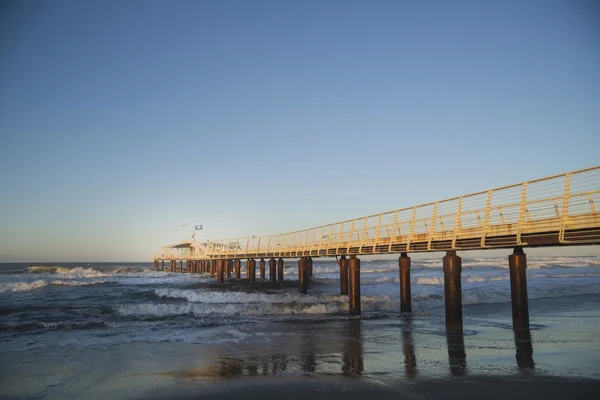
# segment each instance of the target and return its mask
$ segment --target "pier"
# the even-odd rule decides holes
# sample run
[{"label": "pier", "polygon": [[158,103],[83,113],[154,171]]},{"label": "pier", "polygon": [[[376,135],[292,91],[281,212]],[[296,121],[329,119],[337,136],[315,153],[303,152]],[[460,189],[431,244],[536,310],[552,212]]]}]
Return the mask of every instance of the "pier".
[{"label": "pier", "polygon": [[[193,241],[184,241],[162,247],[162,253],[153,257],[155,270],[165,270],[165,261],[170,263],[170,271],[211,274],[221,284],[226,279],[241,279],[240,264],[245,260],[248,281],[256,281],[256,259],[259,259],[260,279],[265,280],[267,260],[270,283],[274,289],[283,281],[284,260],[297,263],[299,293],[309,293],[313,257],[337,257],[340,270],[340,294],[348,295],[349,315],[360,315],[360,256],[398,254],[400,285],[400,312],[404,315],[412,314],[410,272],[411,264],[410,253],[433,252],[444,252],[445,256],[440,261],[440,271],[444,277],[446,333],[450,335],[463,335],[461,278],[462,264],[458,251],[493,249],[509,249],[508,259],[514,330],[529,330],[529,318],[526,271],[527,265],[525,249],[529,247],[567,246],[600,244],[600,213],[597,206],[600,201],[600,166],[589,168],[420,205],[282,234],[236,238],[200,243]],[[234,269],[236,277],[230,278]]]}]

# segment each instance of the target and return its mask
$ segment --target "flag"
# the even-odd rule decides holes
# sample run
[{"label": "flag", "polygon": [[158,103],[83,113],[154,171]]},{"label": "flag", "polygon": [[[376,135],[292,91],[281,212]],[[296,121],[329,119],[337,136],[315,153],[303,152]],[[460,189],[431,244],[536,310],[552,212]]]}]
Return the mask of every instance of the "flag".
[{"label": "flag", "polygon": [[195,230],[202,230],[202,225],[196,225],[195,228]]}]

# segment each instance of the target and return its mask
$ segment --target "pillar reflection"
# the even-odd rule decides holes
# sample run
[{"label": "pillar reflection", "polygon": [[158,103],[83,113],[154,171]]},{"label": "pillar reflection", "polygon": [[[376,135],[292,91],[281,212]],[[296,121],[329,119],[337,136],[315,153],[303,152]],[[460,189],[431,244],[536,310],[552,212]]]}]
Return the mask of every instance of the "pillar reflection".
[{"label": "pillar reflection", "polygon": [[519,369],[525,372],[531,372],[535,368],[535,364],[533,358],[533,349],[531,336],[531,332],[527,328],[527,330],[514,330],[514,336],[516,351],[516,359]]},{"label": "pillar reflection", "polygon": [[302,346],[301,364],[302,372],[307,372],[314,373],[316,370],[316,356],[315,347],[312,338],[312,334],[307,334],[302,337],[303,348]]},{"label": "pillar reflection", "polygon": [[460,376],[465,374],[467,365],[466,360],[466,355],[464,345],[464,337],[461,333],[460,335],[446,335],[447,342],[449,362],[451,373],[455,376]]},{"label": "pillar reflection", "polygon": [[347,334],[344,346],[342,373],[347,376],[354,377],[360,377],[362,374],[364,369],[363,354],[361,331],[361,320],[356,319],[348,320]]},{"label": "pillar reflection", "polygon": [[416,377],[417,373],[417,366],[412,333],[413,329],[413,320],[410,316],[405,318],[402,322],[401,330],[402,334],[403,342],[403,349],[405,369],[406,374],[407,378],[411,379]]}]

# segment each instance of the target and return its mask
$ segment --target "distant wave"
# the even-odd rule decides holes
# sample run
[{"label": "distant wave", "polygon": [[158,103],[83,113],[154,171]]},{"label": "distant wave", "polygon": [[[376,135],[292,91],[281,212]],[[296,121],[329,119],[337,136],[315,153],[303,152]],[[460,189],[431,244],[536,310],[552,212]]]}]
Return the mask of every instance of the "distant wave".
[{"label": "distant wave", "polygon": [[57,280],[48,282],[43,280],[37,280],[32,282],[17,282],[2,284],[0,284],[0,293],[5,292],[18,292],[36,290],[48,286],[86,286],[105,283],[104,281],[90,281],[86,282],[76,281],[71,281]]}]

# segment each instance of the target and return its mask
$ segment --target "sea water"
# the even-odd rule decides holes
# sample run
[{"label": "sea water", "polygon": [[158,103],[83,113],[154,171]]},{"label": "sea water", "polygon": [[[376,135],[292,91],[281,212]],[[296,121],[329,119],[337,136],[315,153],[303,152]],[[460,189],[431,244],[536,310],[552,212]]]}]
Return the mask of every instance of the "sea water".
[{"label": "sea water", "polygon": [[525,377],[563,377],[600,382],[600,257],[529,257],[527,270],[531,331],[512,332],[509,277],[506,258],[463,258],[462,284],[465,335],[454,337],[445,336],[443,275],[440,258],[413,259],[411,271],[413,316],[400,316],[398,265],[396,260],[361,260],[361,317],[348,317],[348,298],[339,294],[339,268],[335,260],[315,259],[308,295],[297,292],[297,262],[286,260],[285,282],[273,290],[268,280],[253,282],[231,279],[220,285],[208,275],[154,271],[151,263],[76,263],[0,264],[0,395],[10,398],[107,398],[129,398],[153,395],[163,390],[181,390],[199,385],[205,393],[237,379],[267,380],[272,384],[289,379],[347,378],[385,387],[396,387],[410,381],[434,381],[484,376],[517,379]]}]

